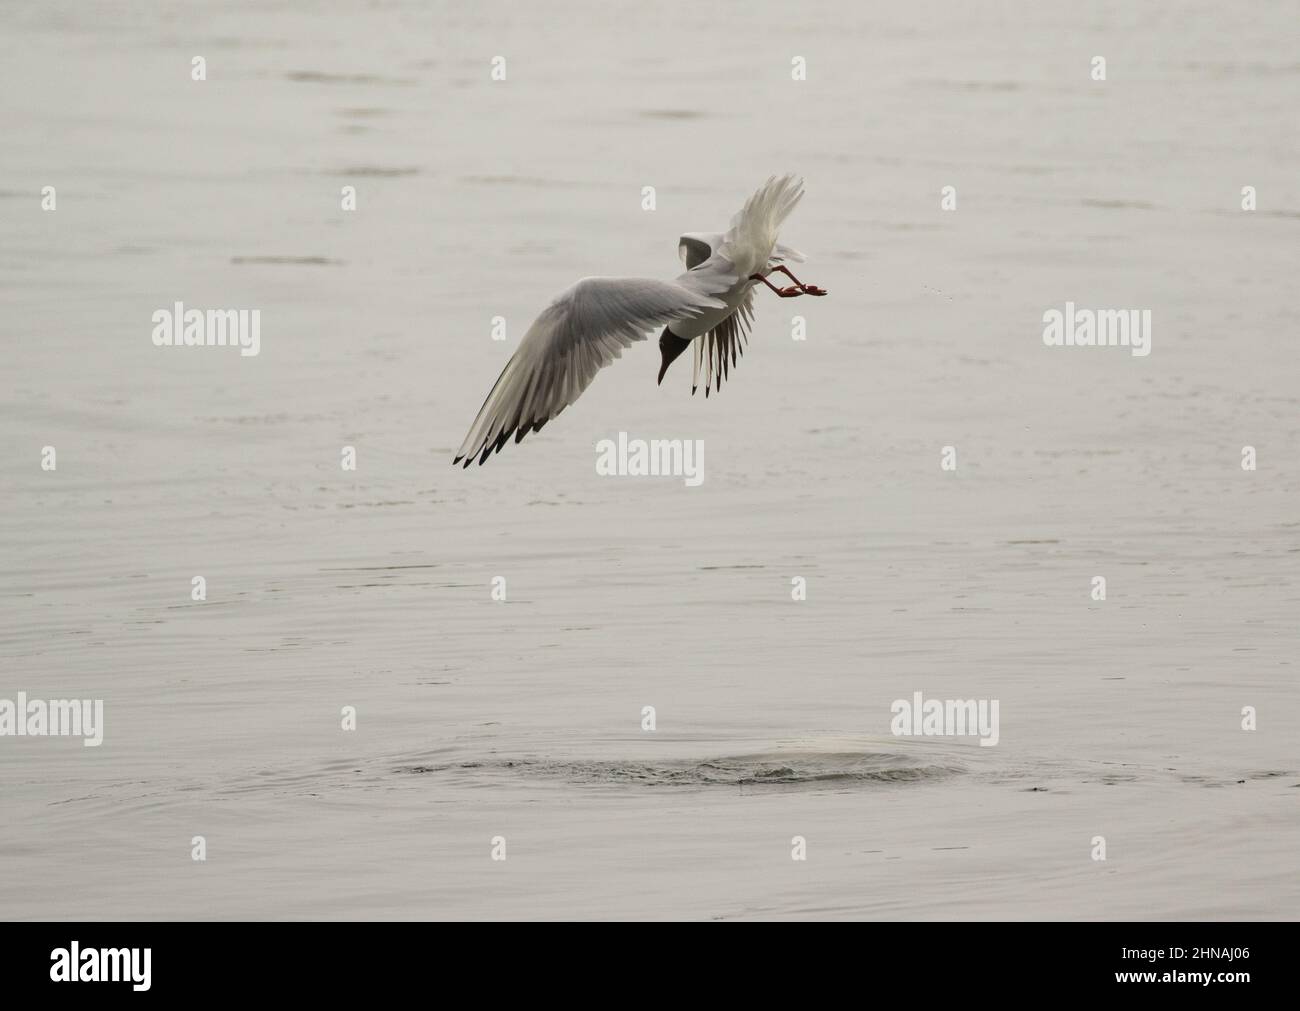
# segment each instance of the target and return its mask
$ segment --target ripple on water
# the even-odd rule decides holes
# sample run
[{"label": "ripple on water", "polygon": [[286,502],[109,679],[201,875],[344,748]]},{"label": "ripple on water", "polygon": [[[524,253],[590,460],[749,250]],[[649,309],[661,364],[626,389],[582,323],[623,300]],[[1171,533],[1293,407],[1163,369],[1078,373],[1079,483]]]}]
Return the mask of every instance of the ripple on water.
[{"label": "ripple on water", "polygon": [[653,761],[623,760],[558,760],[526,758],[400,766],[394,771],[415,775],[439,775],[472,778],[515,776],[562,781],[586,785],[624,785],[654,787],[754,786],[758,787],[867,786],[936,781],[965,771],[955,764],[938,764],[895,753],[846,753],[780,752],[714,758]]}]

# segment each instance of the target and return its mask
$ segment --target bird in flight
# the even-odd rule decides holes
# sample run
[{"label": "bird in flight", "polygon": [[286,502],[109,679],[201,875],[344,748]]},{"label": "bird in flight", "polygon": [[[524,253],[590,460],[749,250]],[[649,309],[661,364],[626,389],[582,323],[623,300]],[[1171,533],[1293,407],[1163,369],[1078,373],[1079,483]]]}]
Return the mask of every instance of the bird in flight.
[{"label": "bird in flight", "polygon": [[[799,281],[785,264],[805,261],[802,253],[777,242],[778,230],[803,195],[801,179],[789,175],[770,178],[734,216],[726,233],[684,233],[677,248],[687,270],[672,281],[622,277],[585,277],[555,298],[532,324],[486,398],[453,462],[468,467],[476,458],[481,465],[513,437],[516,443],[537,431],[579,398],[600,369],[619,358],[623,350],[661,324],[659,384],[672,362],[694,343],[693,393],[698,389],[703,369],[705,394],[719,388],[742,352],[753,316],[753,290],[760,282],[781,298],[826,295],[826,290]],[[779,288],[767,279],[773,273],[784,274],[793,284]]]}]

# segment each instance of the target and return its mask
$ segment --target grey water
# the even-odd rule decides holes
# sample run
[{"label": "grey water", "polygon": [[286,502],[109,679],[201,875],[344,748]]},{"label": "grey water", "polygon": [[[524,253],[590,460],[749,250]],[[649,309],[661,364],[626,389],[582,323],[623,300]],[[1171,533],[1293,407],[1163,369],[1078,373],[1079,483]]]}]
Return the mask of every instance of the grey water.
[{"label": "grey water", "polygon": [[[83,3],[43,0],[0,10],[0,697],[104,699],[105,741],[0,736],[0,916],[7,918],[874,918],[1293,918],[1300,905],[1300,489],[1295,290],[1300,222],[1293,8],[1202,3],[851,3],[761,4]],[[758,298],[750,346],[718,395],[691,397],[687,364],[657,385],[654,342],[634,346],[546,429],[468,471],[450,459],[527,325],[555,294],[586,274],[675,276],[680,233],[720,228],[769,174],[801,173],[808,193],[782,232],[827,298]],[[1043,346],[1042,314],[1067,302],[1153,312],[1152,352]],[[153,345],[150,314],[174,304],[261,310],[261,353]],[[705,481],[598,476],[595,443],[618,435],[706,441]],[[891,734],[892,701],[927,697],[1000,700],[1000,742]]]}]

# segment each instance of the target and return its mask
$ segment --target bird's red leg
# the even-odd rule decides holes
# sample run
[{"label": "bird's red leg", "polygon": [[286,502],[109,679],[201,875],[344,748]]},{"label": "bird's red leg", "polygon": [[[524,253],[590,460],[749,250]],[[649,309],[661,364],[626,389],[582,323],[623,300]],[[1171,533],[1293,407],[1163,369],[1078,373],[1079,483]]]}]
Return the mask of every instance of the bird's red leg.
[{"label": "bird's red leg", "polygon": [[784,288],[778,288],[770,283],[765,276],[756,273],[750,276],[748,279],[762,282],[780,297],[786,298],[791,297],[795,297],[807,293],[801,288],[796,288],[792,287]]},{"label": "bird's red leg", "polygon": [[803,283],[783,264],[774,268],[775,271],[780,271],[790,278],[801,291],[803,293],[811,295],[826,295],[827,291],[816,286]]}]

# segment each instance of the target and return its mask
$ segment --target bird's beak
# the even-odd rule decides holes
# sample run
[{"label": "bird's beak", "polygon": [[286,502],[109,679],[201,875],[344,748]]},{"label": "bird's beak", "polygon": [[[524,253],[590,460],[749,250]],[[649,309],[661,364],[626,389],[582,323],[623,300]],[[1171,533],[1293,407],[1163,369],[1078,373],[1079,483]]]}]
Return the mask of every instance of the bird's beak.
[{"label": "bird's beak", "polygon": [[671,363],[691,344],[690,340],[681,338],[671,332],[666,326],[658,341],[661,352],[661,367],[658,374],[657,384],[661,384],[664,377]]}]

